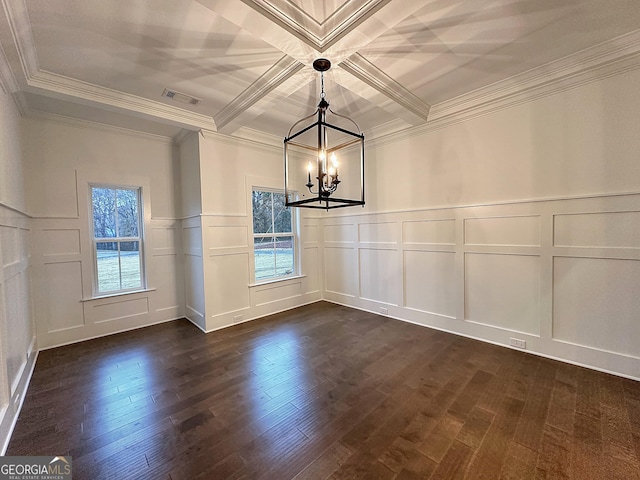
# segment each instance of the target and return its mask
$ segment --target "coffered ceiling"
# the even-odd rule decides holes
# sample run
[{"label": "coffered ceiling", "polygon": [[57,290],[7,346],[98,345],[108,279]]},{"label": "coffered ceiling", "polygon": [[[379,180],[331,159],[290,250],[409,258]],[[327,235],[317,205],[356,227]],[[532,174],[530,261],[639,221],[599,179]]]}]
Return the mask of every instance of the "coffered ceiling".
[{"label": "coffered ceiling", "polygon": [[[203,129],[238,135],[270,134],[282,138],[295,120],[310,113],[319,100],[319,75],[310,67],[314,59],[324,56],[334,65],[325,78],[327,97],[335,111],[354,117],[368,137],[435,122],[530,92],[614,63],[625,69],[637,64],[640,50],[640,8],[635,0],[154,0],[0,0],[0,81],[15,95],[25,114],[44,112],[167,135]],[[165,88],[199,100],[195,105],[164,96]]]}]

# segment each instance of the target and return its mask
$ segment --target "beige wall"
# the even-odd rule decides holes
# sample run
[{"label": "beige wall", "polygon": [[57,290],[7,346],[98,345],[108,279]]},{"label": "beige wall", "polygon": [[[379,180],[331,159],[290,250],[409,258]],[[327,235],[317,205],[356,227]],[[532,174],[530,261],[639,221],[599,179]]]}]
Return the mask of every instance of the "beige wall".
[{"label": "beige wall", "polygon": [[[178,169],[170,139],[83,123],[32,119],[25,120],[26,127],[23,133],[29,207],[34,216],[34,229],[35,309],[39,348],[45,348],[181,317],[183,313],[183,291],[180,228],[177,208],[179,191]],[[145,241],[145,262],[148,292],[95,299],[93,291],[94,266],[90,234],[89,183],[143,186]]]},{"label": "beige wall", "polygon": [[367,209],[341,212],[324,220],[325,298],[422,324],[509,346],[511,337],[524,340],[531,351],[640,379],[640,301],[635,293],[640,287],[640,171],[639,70],[634,70],[432,131],[418,130],[394,139],[369,143],[367,154]]},{"label": "beige wall", "polygon": [[36,355],[35,334],[30,286],[33,276],[31,262],[31,220],[26,213],[26,206],[24,185],[23,154],[20,139],[22,127],[20,116],[9,94],[0,82],[0,454],[5,451],[11,429],[24,396]]}]

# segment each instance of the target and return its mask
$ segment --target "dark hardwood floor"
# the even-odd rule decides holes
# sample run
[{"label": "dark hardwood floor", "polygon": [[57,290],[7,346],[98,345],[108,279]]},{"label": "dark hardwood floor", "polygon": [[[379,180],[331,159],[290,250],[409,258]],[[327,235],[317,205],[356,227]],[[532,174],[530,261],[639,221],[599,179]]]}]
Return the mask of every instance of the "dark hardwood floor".
[{"label": "dark hardwood floor", "polygon": [[41,352],[7,455],[72,455],[75,479],[325,479],[399,479],[506,478],[640,479],[640,383],[323,302],[205,335],[183,320]]}]

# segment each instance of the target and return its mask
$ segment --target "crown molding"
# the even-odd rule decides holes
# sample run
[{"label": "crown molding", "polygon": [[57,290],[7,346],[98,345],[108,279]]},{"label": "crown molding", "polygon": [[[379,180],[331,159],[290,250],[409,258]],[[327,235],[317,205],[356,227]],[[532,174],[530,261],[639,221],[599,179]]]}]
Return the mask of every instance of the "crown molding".
[{"label": "crown molding", "polygon": [[342,61],[339,65],[341,68],[400,105],[417,117],[423,122],[427,121],[431,107],[404,87],[387,75],[358,53],[355,53],[348,58]]},{"label": "crown molding", "polygon": [[304,64],[286,55],[284,55],[281,59],[259,78],[254,82],[222,110],[215,117],[215,123],[219,130],[223,131],[224,127],[229,124],[232,120],[240,115],[303,68]]},{"label": "crown molding", "polygon": [[267,153],[272,153],[283,154],[282,139],[273,135],[243,127],[231,135],[215,131],[201,129],[200,133],[204,139],[209,139],[223,142],[232,145],[252,148]]},{"label": "crown molding", "polygon": [[39,67],[34,40],[32,33],[31,25],[26,5],[24,0],[0,0],[6,15],[10,31],[18,56],[21,68],[26,79],[38,72]]},{"label": "crown molding", "polygon": [[89,130],[96,130],[150,140],[166,144],[170,144],[174,141],[172,137],[149,133],[87,120],[83,120],[63,115],[46,112],[31,110],[29,116],[34,119],[71,127]]},{"label": "crown molding", "polygon": [[442,122],[447,118],[449,123],[463,120],[504,108],[540,97],[550,95],[583,84],[640,67],[638,60],[640,56],[640,29],[546,64],[432,106],[428,122]]},{"label": "crown molding", "polygon": [[201,128],[216,129],[215,123],[211,117],[175,107],[156,101],[111,89],[50,72],[41,69],[37,74],[27,78],[27,84],[33,92],[40,94],[44,91],[60,96],[64,99],[70,98],[83,100],[89,103],[97,103],[114,111],[123,110],[164,123],[168,123],[185,128]]}]

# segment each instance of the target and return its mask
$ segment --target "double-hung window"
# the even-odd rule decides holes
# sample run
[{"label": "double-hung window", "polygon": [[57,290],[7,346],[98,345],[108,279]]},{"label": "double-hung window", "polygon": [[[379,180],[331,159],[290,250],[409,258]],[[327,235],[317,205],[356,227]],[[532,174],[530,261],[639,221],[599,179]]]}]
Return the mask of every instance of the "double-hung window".
[{"label": "double-hung window", "polygon": [[283,192],[253,188],[252,194],[253,232],[254,246],[255,280],[257,282],[294,275],[295,270],[295,240],[291,210],[284,207],[285,197]]},{"label": "double-hung window", "polygon": [[93,223],[93,250],[96,270],[95,281],[95,294],[107,294],[141,289],[145,287],[143,256],[143,249],[141,199],[141,188],[92,185],[91,190],[92,215]]}]

